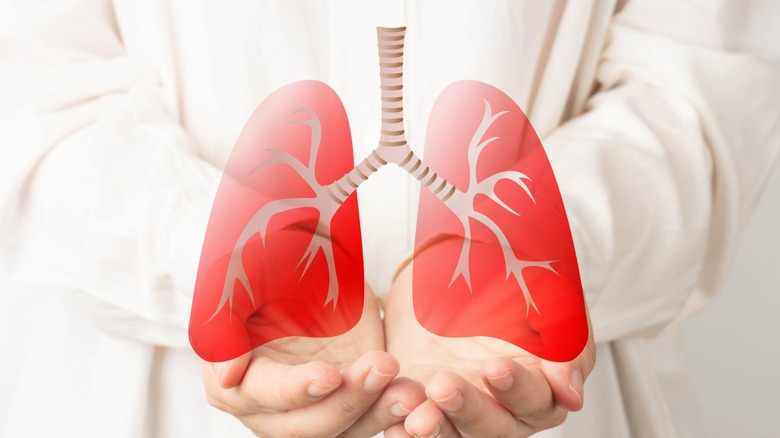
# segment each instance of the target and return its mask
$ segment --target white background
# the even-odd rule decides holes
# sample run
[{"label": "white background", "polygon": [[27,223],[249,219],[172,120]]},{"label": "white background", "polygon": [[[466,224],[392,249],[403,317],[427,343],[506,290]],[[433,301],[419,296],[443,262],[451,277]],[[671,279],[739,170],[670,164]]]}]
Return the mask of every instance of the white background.
[{"label": "white background", "polygon": [[[780,437],[780,340],[780,229],[780,163],[779,161],[752,219],[743,236],[743,240],[724,290],[714,305],[693,316],[685,325],[687,352],[694,382],[697,387],[708,437],[722,438],[740,436],[759,438]],[[4,424],[21,365],[19,358],[24,354],[25,336],[35,326],[34,302],[43,299],[43,293],[32,288],[0,281],[0,431]],[[52,366],[56,366],[56,358],[52,358]]]}]

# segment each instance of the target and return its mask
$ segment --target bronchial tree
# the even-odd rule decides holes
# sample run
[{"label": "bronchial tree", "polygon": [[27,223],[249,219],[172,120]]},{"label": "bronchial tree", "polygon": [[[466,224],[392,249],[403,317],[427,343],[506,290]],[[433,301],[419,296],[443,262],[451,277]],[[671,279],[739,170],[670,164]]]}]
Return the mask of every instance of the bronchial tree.
[{"label": "bronchial tree", "polygon": [[507,278],[514,276],[520,285],[526,300],[527,310],[532,306],[537,310],[521,271],[532,266],[553,270],[549,261],[525,261],[516,257],[505,234],[492,219],[474,208],[475,199],[480,195],[486,196],[513,213],[519,215],[496,194],[495,186],[504,179],[516,183],[533,200],[532,194],[525,182],[529,177],[519,171],[503,171],[481,180],[477,179],[477,166],[481,152],[499,137],[484,138],[494,121],[507,112],[493,114],[489,102],[484,101],[485,109],[483,119],[471,140],[468,150],[469,176],[467,189],[462,191],[426,165],[411,149],[405,135],[403,108],[403,59],[405,28],[378,28],[378,39],[382,111],[380,138],[377,148],[351,171],[331,184],[321,186],[315,178],[314,167],[319,149],[321,127],[317,113],[303,107],[298,112],[307,114],[309,119],[290,121],[311,127],[311,148],[308,163],[303,163],[287,152],[270,150],[271,157],[256,166],[254,171],[273,165],[286,165],[298,173],[313,191],[314,197],[282,199],[264,205],[247,224],[235,246],[224,288],[216,314],[232,299],[235,281],[239,281],[251,297],[251,288],[241,258],[241,250],[255,232],[264,238],[269,221],[276,214],[295,208],[314,208],[319,211],[320,219],[310,244],[301,259],[304,275],[318,252],[323,252],[328,265],[328,292],[325,304],[337,304],[338,288],[330,229],[330,223],[339,206],[366,180],[381,167],[388,164],[395,164],[407,171],[452,211],[462,221],[464,241],[451,283],[462,276],[470,288],[469,253],[471,238],[471,220],[480,222],[491,230],[502,247]]}]

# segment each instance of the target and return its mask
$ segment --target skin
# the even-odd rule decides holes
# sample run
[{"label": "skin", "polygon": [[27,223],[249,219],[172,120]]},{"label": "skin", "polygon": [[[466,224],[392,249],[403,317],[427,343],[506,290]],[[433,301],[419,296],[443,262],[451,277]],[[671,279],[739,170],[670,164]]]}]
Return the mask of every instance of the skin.
[{"label": "skin", "polygon": [[387,437],[524,437],[562,423],[568,412],[581,409],[583,401],[583,382],[595,364],[595,347],[591,336],[582,354],[570,363],[556,363],[542,360],[509,343],[491,338],[445,338],[434,335],[422,328],[413,316],[411,266],[407,266],[397,277],[385,307],[384,321],[380,318],[376,296],[367,288],[363,317],[352,330],[338,337],[324,339],[296,338],[278,339],[229,362],[203,365],[203,378],[209,403],[235,416],[259,437],[369,437],[383,431]]},{"label": "skin", "polygon": [[388,352],[400,362],[401,374],[424,383],[427,399],[410,413],[404,424],[406,432],[413,436],[460,437],[522,437],[562,424],[568,412],[581,409],[583,402],[583,382],[593,368],[595,361],[595,345],[591,336],[583,352],[575,360],[565,363],[544,361],[505,341],[485,337],[463,338],[445,338],[430,333],[417,322],[412,307],[412,273],[410,265],[399,274],[385,308],[385,326]]},{"label": "skin", "polygon": [[[231,361],[222,363],[204,363],[202,373],[208,401],[213,406],[237,417],[247,427],[260,437],[358,437],[371,436],[395,426],[395,430],[403,432],[403,421],[410,411],[425,400],[424,389],[419,383],[406,378],[397,378],[399,367],[398,361],[385,351],[383,328],[375,295],[367,288],[363,314],[358,324],[349,332],[333,338],[288,338],[275,340]],[[409,436],[405,432],[398,436]]]}]

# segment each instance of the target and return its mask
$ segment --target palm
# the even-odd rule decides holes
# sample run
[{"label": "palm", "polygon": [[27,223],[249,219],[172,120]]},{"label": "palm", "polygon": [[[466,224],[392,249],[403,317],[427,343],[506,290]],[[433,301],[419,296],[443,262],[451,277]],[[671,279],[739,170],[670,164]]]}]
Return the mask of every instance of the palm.
[{"label": "palm", "polygon": [[385,307],[385,324],[387,351],[397,359],[401,366],[402,374],[420,381],[425,382],[439,371],[450,370],[459,374],[478,387],[485,388],[481,378],[481,368],[487,360],[497,357],[511,358],[527,368],[539,367],[541,363],[540,359],[505,341],[486,337],[456,338],[444,337],[433,334],[421,326],[414,315],[411,291],[411,269],[407,268],[398,277]]},{"label": "palm", "polygon": [[297,365],[315,361],[320,361],[328,363],[341,370],[346,368],[366,352],[385,349],[384,342],[384,334],[375,296],[371,291],[367,290],[365,295],[363,313],[358,323],[350,330],[338,336],[323,338],[293,337],[277,339],[253,350],[253,358],[264,358],[277,362],[292,365]]},{"label": "palm", "polygon": [[404,424],[408,433],[423,436],[439,433],[444,436],[528,436],[541,430],[556,426],[566,418],[566,412],[582,408],[582,382],[593,367],[595,357],[594,344],[591,336],[584,351],[571,362],[557,363],[545,361],[506,341],[488,337],[449,338],[436,335],[422,327],[414,314],[412,302],[412,269],[408,267],[398,276],[385,308],[385,326],[387,351],[399,361],[402,374],[420,381],[425,385],[428,400],[409,414]]}]

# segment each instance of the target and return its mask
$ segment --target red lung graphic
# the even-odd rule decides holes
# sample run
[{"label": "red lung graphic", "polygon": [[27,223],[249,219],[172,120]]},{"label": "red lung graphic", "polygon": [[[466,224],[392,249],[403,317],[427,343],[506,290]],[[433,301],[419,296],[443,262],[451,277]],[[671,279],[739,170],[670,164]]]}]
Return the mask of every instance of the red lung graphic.
[{"label": "red lung graphic", "polygon": [[435,103],[428,125],[424,157],[426,164],[467,195],[448,199],[446,205],[428,190],[421,190],[413,271],[414,305],[416,316],[423,326],[433,333],[449,337],[490,336],[508,341],[544,359],[566,361],[578,356],[588,338],[588,328],[577,262],[567,218],[553,173],[541,143],[523,112],[507,95],[490,85],[473,81],[460,81],[446,88]]},{"label": "red lung graphic", "polygon": [[333,90],[322,82],[302,81],[285,86],[272,94],[254,112],[238,138],[225,169],[213,206],[203,247],[194,295],[189,332],[191,344],[201,357],[209,361],[229,360],[274,339],[290,336],[326,337],[340,334],[350,329],[361,317],[364,291],[362,254],[357,199],[354,192],[341,204],[329,196],[325,187],[353,168],[352,144],[348,120],[342,104]]}]

